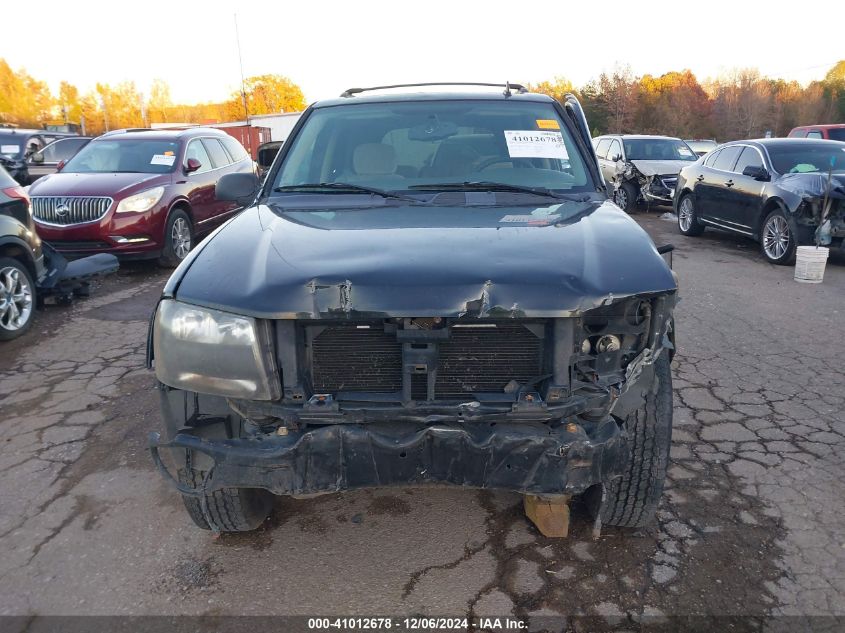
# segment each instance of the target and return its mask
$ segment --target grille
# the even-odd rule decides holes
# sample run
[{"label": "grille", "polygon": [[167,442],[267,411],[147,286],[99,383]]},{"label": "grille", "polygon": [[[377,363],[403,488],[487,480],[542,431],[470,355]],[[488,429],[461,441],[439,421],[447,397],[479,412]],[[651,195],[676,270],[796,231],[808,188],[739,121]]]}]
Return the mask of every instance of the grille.
[{"label": "grille", "polygon": [[112,248],[109,243],[97,241],[50,241],[49,244],[58,251],[62,252],[67,251],[94,250],[104,250]]},{"label": "grille", "polygon": [[312,345],[312,376],[315,393],[333,393],[339,391],[366,391],[384,393],[399,392],[402,387],[402,368],[401,345],[393,334],[389,335],[378,329],[359,329],[354,326],[327,327],[315,338]]},{"label": "grille", "polygon": [[56,225],[70,225],[95,221],[100,219],[105,215],[112,203],[112,199],[107,197],[75,197],[53,196],[33,196],[31,200],[33,216],[40,221]]},{"label": "grille", "polygon": [[[520,324],[504,324],[494,328],[453,328],[450,339],[440,342],[438,372],[435,387],[435,398],[441,400],[462,399],[472,392],[501,392],[512,379],[523,383],[542,374],[542,340]],[[315,392],[360,391],[394,393],[402,390],[402,349],[394,335],[371,329],[358,329],[353,326],[334,326],[324,329],[314,340],[312,346],[312,378]],[[425,375],[412,375],[412,394],[414,399],[425,399]]]},{"label": "grille", "polygon": [[450,339],[440,344],[439,367],[435,389],[437,399],[448,399],[461,398],[472,392],[501,392],[511,379],[523,383],[542,374],[542,351],[541,340],[526,328],[518,324],[507,324],[492,328],[453,328]]}]

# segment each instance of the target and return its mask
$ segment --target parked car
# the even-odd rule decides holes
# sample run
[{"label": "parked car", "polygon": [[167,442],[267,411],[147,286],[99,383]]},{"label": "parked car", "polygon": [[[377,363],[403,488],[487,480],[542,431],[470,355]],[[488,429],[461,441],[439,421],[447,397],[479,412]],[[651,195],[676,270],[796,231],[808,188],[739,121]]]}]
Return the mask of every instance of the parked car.
[{"label": "parked car", "polygon": [[[607,198],[581,106],[570,94],[563,103],[511,84],[503,91],[435,93],[403,92],[401,86],[374,96],[359,88],[309,107],[295,133],[286,141],[262,185],[253,173],[227,174],[217,184],[218,199],[252,204],[199,246],[168,280],[151,325],[148,350],[157,376],[166,438],[153,433],[149,443],[156,465],[182,493],[190,517],[201,528],[228,531],[250,530],[266,519],[273,495],[311,495],[361,487],[439,483],[543,495],[587,494],[588,505],[610,526],[641,526],[651,519],[661,494],[670,446],[672,407],[670,364],[676,278],[646,233]],[[170,474],[158,454],[163,447],[176,456],[178,472]]]},{"label": "parked car", "polygon": [[717,141],[710,139],[689,139],[684,141],[695,153],[696,155],[700,157],[705,155],[718,145]]},{"label": "parked car", "polygon": [[26,174],[21,177],[21,183],[26,184],[31,184],[43,176],[54,173],[79,151],[83,147],[88,144],[92,137],[71,136],[66,138],[62,138],[48,144],[42,149],[31,154],[26,161]]},{"label": "parked car", "polygon": [[845,141],[845,123],[830,124],[803,126],[794,128],[789,132],[788,137],[793,138],[825,139],[830,140]]},{"label": "parked car", "polygon": [[68,303],[75,294],[87,294],[90,282],[93,278],[116,271],[118,267],[117,259],[109,255],[94,256],[69,263],[48,245],[42,242],[36,232],[30,211],[29,200],[23,188],[0,165],[0,341],[8,341],[24,334],[31,326],[34,319],[36,305],[47,296],[54,296],[62,303]]},{"label": "parked car", "polygon": [[845,142],[786,138],[732,142],[719,146],[702,161],[684,168],[679,176],[675,206],[680,232],[685,235],[700,235],[708,225],[744,235],[760,242],[763,255],[773,264],[791,264],[794,260],[797,245],[815,244],[841,246],[845,233]]},{"label": "parked car", "polygon": [[214,200],[214,187],[221,176],[230,173],[255,173],[254,164],[240,144],[227,134],[210,128],[193,128],[185,130],[124,130],[107,133],[93,140],[68,161],[58,173],[41,178],[29,189],[39,234],[60,252],[72,256],[101,252],[113,253],[121,258],[145,259],[158,258],[162,265],[174,266],[184,259],[197,240],[237,212],[241,206],[233,202]]},{"label": "parked car", "polygon": [[698,158],[694,151],[681,139],[661,136],[631,135],[606,135],[593,139],[596,154],[606,181],[614,191],[615,202],[626,212],[632,211],[639,202],[672,204],[678,171]]},{"label": "parked car", "polygon": [[42,149],[48,143],[44,130],[37,130],[13,128],[0,128],[0,165],[20,184],[24,185],[28,184],[27,159],[34,153]]}]

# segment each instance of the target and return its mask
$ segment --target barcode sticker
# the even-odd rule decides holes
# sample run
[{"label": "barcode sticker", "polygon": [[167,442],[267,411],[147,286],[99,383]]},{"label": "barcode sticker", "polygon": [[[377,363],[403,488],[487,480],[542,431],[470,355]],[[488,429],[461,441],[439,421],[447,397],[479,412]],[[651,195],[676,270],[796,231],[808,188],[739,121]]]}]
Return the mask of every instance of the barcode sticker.
[{"label": "barcode sticker", "polygon": [[565,159],[569,158],[567,150],[560,132],[549,131],[527,130],[520,131],[506,130],[504,133],[510,157],[515,158],[542,158]]}]

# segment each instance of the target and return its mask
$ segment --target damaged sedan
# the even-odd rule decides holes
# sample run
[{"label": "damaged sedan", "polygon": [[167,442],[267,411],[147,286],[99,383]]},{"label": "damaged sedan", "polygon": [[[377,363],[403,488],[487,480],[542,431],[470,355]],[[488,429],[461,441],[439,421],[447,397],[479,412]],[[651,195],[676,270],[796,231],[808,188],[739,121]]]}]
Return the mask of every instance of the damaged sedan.
[{"label": "damaged sedan", "polygon": [[696,154],[682,139],[659,136],[634,135],[601,136],[593,140],[596,154],[606,182],[612,189],[615,203],[626,212],[630,212],[640,203],[672,204],[679,171],[699,158]]},{"label": "damaged sedan", "polygon": [[252,174],[226,174],[217,185],[217,198],[245,203],[248,207],[195,248],[169,279],[151,322],[148,356],[158,381],[164,432],[150,434],[150,451],[159,470],[182,495],[190,517],[200,528],[222,531],[254,530],[268,515],[274,495],[305,496],[377,486],[445,484],[559,498],[583,493],[598,522],[616,526],[638,527],[651,520],[661,495],[668,461],[672,420],[671,360],[677,279],[646,233],[607,198],[581,105],[570,95],[563,104],[512,84],[475,92],[421,92],[414,85],[375,90],[349,89],[340,98],[316,103],[305,112],[262,183]]},{"label": "damaged sedan", "polygon": [[675,206],[680,233],[695,236],[712,227],[745,235],[759,242],[763,256],[773,264],[787,265],[794,262],[797,245],[813,245],[841,247],[845,238],[845,142],[790,138],[781,138],[727,143],[715,149],[703,161],[681,170]]}]

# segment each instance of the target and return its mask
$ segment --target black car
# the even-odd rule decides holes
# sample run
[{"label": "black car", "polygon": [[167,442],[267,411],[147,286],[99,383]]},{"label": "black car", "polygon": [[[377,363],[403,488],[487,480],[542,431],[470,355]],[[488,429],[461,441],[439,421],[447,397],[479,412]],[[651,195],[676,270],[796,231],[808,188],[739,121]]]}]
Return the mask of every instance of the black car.
[{"label": "black car", "polygon": [[25,333],[32,325],[37,304],[47,296],[53,296],[61,303],[68,303],[73,296],[87,294],[92,278],[116,271],[118,267],[117,259],[111,255],[103,254],[69,262],[38,237],[32,217],[29,198],[21,186],[0,165],[0,341],[12,340]]},{"label": "black car", "polygon": [[[157,466],[181,492],[191,518],[201,528],[226,531],[254,529],[266,518],[273,494],[301,496],[362,487],[440,483],[562,497],[586,492],[590,508],[610,526],[639,526],[650,520],[661,495],[671,436],[672,400],[670,361],[676,278],[646,233],[607,197],[580,104],[572,95],[562,104],[511,84],[486,92],[426,93],[354,90],[307,108],[261,186],[255,174],[226,174],[217,185],[217,198],[244,201],[249,207],[198,245],[169,279],[152,320],[148,351],[158,379],[166,439],[152,433],[149,444]],[[173,449],[179,472],[171,474],[160,456],[161,448]]]},{"label": "black car", "polygon": [[674,205],[680,231],[684,235],[699,235],[709,226],[742,234],[760,242],[763,255],[774,264],[791,264],[794,260],[797,246],[815,244],[841,246],[845,237],[845,143],[836,141],[783,138],[731,142],[717,147],[702,160],[681,170]]},{"label": "black car", "polygon": [[19,179],[25,184],[31,184],[43,176],[56,173],[61,165],[65,163],[81,149],[91,141],[92,137],[74,136],[58,139],[48,144],[42,149],[31,154],[26,161],[26,174]]},{"label": "black car", "polygon": [[0,165],[19,183],[23,185],[28,184],[27,160],[31,155],[45,147],[53,138],[44,130],[9,128],[0,128]]}]

